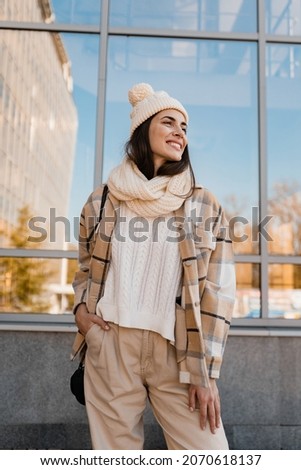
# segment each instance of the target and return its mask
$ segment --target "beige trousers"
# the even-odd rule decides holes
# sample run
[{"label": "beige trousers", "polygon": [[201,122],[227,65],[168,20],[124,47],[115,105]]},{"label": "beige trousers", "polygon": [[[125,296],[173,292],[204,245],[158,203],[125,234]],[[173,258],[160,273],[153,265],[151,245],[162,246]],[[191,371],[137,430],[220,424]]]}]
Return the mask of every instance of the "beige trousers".
[{"label": "beige trousers", "polygon": [[146,330],[124,328],[110,323],[110,331],[104,331],[95,323],[86,335],[87,348],[85,368],[85,386],[86,406],[93,449],[142,450],[144,441],[143,422],[143,414],[148,397],[155,417],[163,430],[168,449],[176,449],[221,450],[228,449],[228,444],[222,425],[213,435],[208,426],[202,431],[199,424],[199,411],[190,412],[188,406],[188,385],[179,383],[177,366],[174,347],[165,339],[157,333]]}]

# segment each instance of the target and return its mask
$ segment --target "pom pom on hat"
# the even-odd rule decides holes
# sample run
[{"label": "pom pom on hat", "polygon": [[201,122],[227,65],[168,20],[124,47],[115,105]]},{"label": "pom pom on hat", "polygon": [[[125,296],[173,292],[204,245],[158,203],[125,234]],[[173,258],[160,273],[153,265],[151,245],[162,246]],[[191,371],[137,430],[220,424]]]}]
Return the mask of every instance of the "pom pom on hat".
[{"label": "pom pom on hat", "polygon": [[152,86],[146,83],[140,83],[136,85],[135,85],[130,89],[128,93],[129,101],[132,106],[134,106],[140,101],[141,101],[148,96],[152,95],[154,92]]},{"label": "pom pom on hat", "polygon": [[128,95],[129,101],[133,108],[130,116],[132,121],[131,124],[131,136],[135,130],[139,126],[150,117],[165,109],[175,109],[182,113],[187,123],[188,123],[188,113],[179,101],[169,96],[166,92],[162,91],[155,92],[152,87],[152,86],[146,83],[140,83],[135,85],[129,90]]}]

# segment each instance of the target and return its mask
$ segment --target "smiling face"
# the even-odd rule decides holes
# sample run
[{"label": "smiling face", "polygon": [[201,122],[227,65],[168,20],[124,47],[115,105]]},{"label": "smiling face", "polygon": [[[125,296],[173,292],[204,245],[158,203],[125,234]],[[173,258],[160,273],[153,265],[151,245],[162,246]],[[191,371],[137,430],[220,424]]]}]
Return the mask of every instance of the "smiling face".
[{"label": "smiling face", "polygon": [[149,131],[149,139],[150,145],[153,155],[153,160],[156,174],[158,169],[167,161],[180,161],[183,153],[188,142],[186,134],[187,125],[184,117],[182,113],[176,110],[168,109],[160,112],[154,116],[150,124]]}]

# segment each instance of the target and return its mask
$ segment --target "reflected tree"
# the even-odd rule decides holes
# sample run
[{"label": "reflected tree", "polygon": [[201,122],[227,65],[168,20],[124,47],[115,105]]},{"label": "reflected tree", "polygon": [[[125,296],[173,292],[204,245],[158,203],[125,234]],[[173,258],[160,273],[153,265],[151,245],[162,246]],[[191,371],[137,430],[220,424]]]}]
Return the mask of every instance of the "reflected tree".
[{"label": "reflected tree", "polygon": [[[275,184],[273,189],[272,198],[268,201],[269,205],[269,211],[274,217],[274,239],[271,246],[271,252],[282,254],[297,255],[301,255],[301,184],[297,181],[291,181],[289,182],[279,182]],[[293,265],[292,287],[299,289],[301,288],[301,265]]]},{"label": "reflected tree", "polygon": [[[278,237],[282,237],[285,236],[284,229],[291,235],[291,247],[284,247],[284,250],[290,254],[299,255],[301,254],[301,184],[297,181],[292,181],[290,182],[279,182],[274,185],[272,197],[269,201],[269,213],[275,216],[274,219],[275,228],[278,233]],[[279,231],[280,225],[282,229],[281,234]]]},{"label": "reflected tree", "polygon": [[[1,287],[0,294],[1,310],[40,312],[49,310],[49,305],[44,296],[45,290],[44,285],[52,273],[48,267],[47,261],[34,258],[15,258],[3,258],[0,262],[0,267]],[[28,222],[32,215],[28,206],[24,206],[19,212],[16,226],[11,231],[9,238],[9,245],[15,248],[24,249],[33,248],[33,243],[28,241],[29,231]],[[35,248],[38,248],[35,242]]]},{"label": "reflected tree", "polygon": [[237,194],[230,194],[225,197],[224,201],[225,213],[230,225],[231,235],[233,242],[234,250],[236,254],[247,254],[252,253],[257,254],[259,249],[257,240],[252,240],[252,220],[248,220],[245,215],[247,211],[248,205],[246,200],[237,196]]}]

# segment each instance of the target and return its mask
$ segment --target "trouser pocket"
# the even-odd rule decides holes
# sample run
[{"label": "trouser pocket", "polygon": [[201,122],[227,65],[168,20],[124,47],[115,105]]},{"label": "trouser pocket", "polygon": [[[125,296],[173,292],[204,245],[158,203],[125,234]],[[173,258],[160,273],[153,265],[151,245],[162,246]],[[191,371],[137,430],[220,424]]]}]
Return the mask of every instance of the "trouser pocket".
[{"label": "trouser pocket", "polygon": [[185,359],[187,350],[187,341],[186,318],[186,313],[184,309],[178,304],[176,304],[176,309],[175,332],[175,339],[176,357],[178,363]]}]

